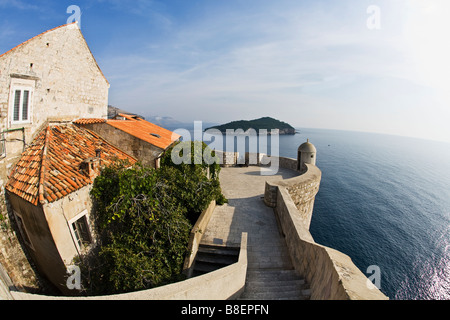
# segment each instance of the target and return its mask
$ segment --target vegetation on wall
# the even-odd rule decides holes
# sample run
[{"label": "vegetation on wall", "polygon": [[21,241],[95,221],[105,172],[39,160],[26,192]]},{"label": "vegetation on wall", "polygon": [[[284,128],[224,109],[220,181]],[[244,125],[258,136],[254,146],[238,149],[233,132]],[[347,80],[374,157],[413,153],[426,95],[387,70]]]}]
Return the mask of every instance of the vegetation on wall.
[{"label": "vegetation on wall", "polygon": [[[218,177],[220,168],[217,164],[198,163],[188,163],[174,164],[171,159],[172,148],[165,153],[161,161],[161,168],[156,170],[139,164],[130,167],[125,163],[119,163],[104,169],[96,179],[91,192],[94,202],[93,216],[96,220],[97,246],[81,259],[83,285],[88,294],[105,294],[120,293],[151,288],[180,280],[182,268],[187,251],[190,230],[200,214],[213,199],[221,203],[226,201],[221,192]],[[200,152],[209,152],[207,146],[203,144]],[[185,152],[193,160],[196,153]],[[194,151],[194,143],[189,142],[192,146],[191,150]]]}]

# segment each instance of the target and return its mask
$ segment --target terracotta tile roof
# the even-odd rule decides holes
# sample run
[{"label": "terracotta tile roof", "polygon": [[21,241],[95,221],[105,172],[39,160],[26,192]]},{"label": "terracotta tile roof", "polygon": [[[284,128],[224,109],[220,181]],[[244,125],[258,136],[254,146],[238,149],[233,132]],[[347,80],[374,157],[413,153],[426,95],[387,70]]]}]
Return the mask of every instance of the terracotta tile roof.
[{"label": "terracotta tile roof", "polygon": [[79,189],[92,183],[93,179],[81,169],[83,162],[96,157],[96,150],[100,150],[101,165],[108,165],[118,159],[127,160],[134,164],[137,160],[108,143],[99,136],[91,131],[71,124],[51,125],[42,130],[31,144],[26,149],[11,173],[5,188],[10,192],[15,194],[35,205],[55,201]]},{"label": "terracotta tile roof", "polygon": [[101,123],[105,123],[106,121],[106,119],[100,118],[82,118],[84,119],[79,119],[72,122],[75,124],[84,125],[88,124]]},{"label": "terracotta tile roof", "polygon": [[156,125],[138,117],[120,113],[119,116],[125,118],[125,120],[107,120],[107,124],[112,126],[136,137],[164,150],[170,146],[174,141],[178,140],[182,136],[176,134],[171,131]]}]

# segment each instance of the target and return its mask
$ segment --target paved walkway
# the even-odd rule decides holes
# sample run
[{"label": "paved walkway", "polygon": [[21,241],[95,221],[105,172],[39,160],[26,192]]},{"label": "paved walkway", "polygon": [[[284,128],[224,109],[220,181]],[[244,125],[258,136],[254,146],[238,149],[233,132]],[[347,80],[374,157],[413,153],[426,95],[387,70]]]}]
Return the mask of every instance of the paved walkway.
[{"label": "paved walkway", "polygon": [[250,166],[248,167],[233,167],[221,169],[220,178],[222,190],[229,203],[224,205],[216,207],[201,242],[203,244],[210,244],[234,246],[239,246],[242,232],[248,232],[248,269],[292,269],[284,238],[280,235],[273,209],[265,205],[263,201],[265,182],[294,177],[297,173],[287,169],[280,168],[278,174],[273,176],[261,176],[259,171],[265,168]]}]

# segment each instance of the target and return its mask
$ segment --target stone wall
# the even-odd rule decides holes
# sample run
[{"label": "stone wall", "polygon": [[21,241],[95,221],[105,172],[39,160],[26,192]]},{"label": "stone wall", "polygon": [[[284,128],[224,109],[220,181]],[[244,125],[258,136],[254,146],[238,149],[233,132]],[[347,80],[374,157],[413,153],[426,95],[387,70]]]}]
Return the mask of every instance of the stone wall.
[{"label": "stone wall", "polygon": [[[13,217],[9,216],[0,221],[0,264],[3,265],[4,271],[12,281],[17,290],[29,292],[41,292],[44,290],[44,286],[32,263],[31,264],[27,252],[22,248],[25,244],[21,241],[21,237],[16,225]],[[0,201],[4,200],[4,195],[0,195]]]},{"label": "stone wall", "polygon": [[[49,120],[68,121],[83,118],[107,118],[107,111],[109,84],[103,75],[96,62],[77,25],[73,24],[57,28],[41,34],[0,56],[0,130],[24,128],[22,138],[22,132],[8,132],[4,134],[7,140],[6,147],[6,158],[9,162],[8,167],[23,150],[24,144],[15,140],[24,138],[26,143],[30,143],[36,133]],[[28,120],[21,123],[12,123],[13,87],[22,85],[31,88],[30,101],[30,115]]]},{"label": "stone wall", "polygon": [[202,238],[203,234],[207,227],[216,206],[216,202],[214,199],[210,204],[207,209],[203,211],[197,220],[196,224],[193,227],[190,233],[188,248],[188,252],[191,253],[186,257],[185,262],[183,268],[183,273],[187,275],[187,277],[191,277],[193,264]]},{"label": "stone wall", "polygon": [[307,281],[310,284],[312,300],[384,300],[388,298],[376,288],[359,269],[355,266],[350,257],[338,251],[318,244],[314,241],[290,196],[285,188],[279,188],[276,210],[288,247],[293,264],[295,268]]},{"label": "stone wall", "polygon": [[[63,278],[60,276],[61,270],[65,270],[64,264],[59,254],[48,225],[42,206],[36,206],[9,192],[8,198],[12,208],[21,215],[23,222],[29,238],[32,245],[22,241],[23,243],[24,250],[31,258],[31,260],[40,274],[48,278],[50,282],[55,283],[61,282]],[[66,225],[64,229],[68,229]]]},{"label": "stone wall", "polygon": [[266,183],[265,203],[274,208],[276,214],[286,241],[292,262],[296,270],[306,279],[311,287],[311,300],[384,300],[388,298],[373,285],[361,271],[355,266],[350,257],[338,251],[316,243],[309,231],[309,226],[312,214],[314,199],[319,187],[321,174],[317,166],[306,164],[307,171],[300,176],[270,184]]},{"label": "stone wall", "polygon": [[227,300],[238,298],[244,289],[248,264],[247,255],[247,233],[242,233],[238,262],[209,273],[182,281],[152,289],[120,294],[104,296],[76,297],[59,297],[38,295],[11,291],[10,294],[14,300]]},{"label": "stone wall", "polygon": [[93,124],[81,125],[86,128],[93,131],[113,145],[130,155],[134,157],[143,164],[154,168],[157,167],[156,162],[158,158],[163,154],[163,150],[147,142],[114,127],[106,123],[97,123]]}]

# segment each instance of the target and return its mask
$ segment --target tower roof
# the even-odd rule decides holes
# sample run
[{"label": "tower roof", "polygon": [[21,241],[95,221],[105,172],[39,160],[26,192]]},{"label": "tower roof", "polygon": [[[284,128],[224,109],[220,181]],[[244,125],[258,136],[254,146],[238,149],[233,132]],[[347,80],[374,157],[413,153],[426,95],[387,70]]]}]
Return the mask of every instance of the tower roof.
[{"label": "tower roof", "polygon": [[316,153],[317,151],[315,147],[312,143],[309,142],[309,139],[307,139],[307,142],[303,143],[298,149],[298,151],[303,152],[307,152]]}]

